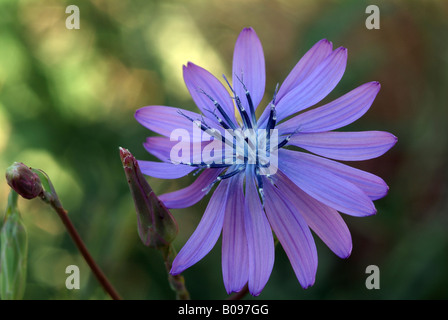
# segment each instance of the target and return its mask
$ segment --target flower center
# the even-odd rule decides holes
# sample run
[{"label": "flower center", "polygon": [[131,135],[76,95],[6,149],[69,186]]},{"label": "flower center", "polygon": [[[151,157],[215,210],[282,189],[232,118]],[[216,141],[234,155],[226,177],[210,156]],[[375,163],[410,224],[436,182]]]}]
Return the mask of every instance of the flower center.
[{"label": "flower center", "polygon": [[234,123],[216,99],[199,87],[198,91],[208,97],[212,102],[215,108],[213,111],[208,110],[216,119],[224,131],[224,135],[222,134],[223,130],[219,130],[208,125],[204,120],[193,119],[179,111],[179,114],[185,117],[203,131],[214,138],[213,142],[219,142],[222,144],[220,156],[210,157],[207,159],[213,160],[197,163],[185,163],[185,164],[198,167],[198,170],[209,168],[224,168],[223,173],[204,190],[209,191],[215,183],[232,177],[248,169],[253,171],[257,181],[259,192],[263,199],[263,188],[262,177],[263,175],[268,177],[277,171],[277,150],[287,144],[290,137],[287,137],[279,143],[277,130],[275,129],[276,123],[275,97],[278,89],[277,85],[274,96],[268,107],[270,107],[270,113],[266,128],[262,129],[258,128],[253,101],[249,91],[241,79],[237,77],[244,89],[246,98],[249,108],[249,113],[244,107],[239,97],[234,90],[225,76],[223,76],[233,95],[232,98],[234,100],[242,120],[241,128],[238,123]]}]

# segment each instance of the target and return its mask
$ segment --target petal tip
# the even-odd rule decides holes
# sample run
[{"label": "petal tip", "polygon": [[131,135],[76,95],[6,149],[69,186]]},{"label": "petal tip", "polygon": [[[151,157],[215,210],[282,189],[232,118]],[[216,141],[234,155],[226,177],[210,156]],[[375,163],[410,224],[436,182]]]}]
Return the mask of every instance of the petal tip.
[{"label": "petal tip", "polygon": [[366,211],[361,215],[360,216],[360,217],[364,217],[375,216],[377,214],[377,210],[374,204],[373,203],[372,201],[371,204],[371,208],[367,209],[366,207]]},{"label": "petal tip", "polygon": [[257,40],[259,41],[258,36],[253,27],[247,27],[243,28],[239,35],[238,39]]},{"label": "petal tip", "polygon": [[310,282],[303,285],[301,283],[302,288],[306,290],[307,289],[313,286],[315,282],[315,278],[311,279],[310,279],[311,281]]},{"label": "petal tip", "polygon": [[190,61],[188,61],[186,65],[183,65],[183,70],[185,71],[189,69],[192,69],[197,67],[197,65]]},{"label": "petal tip", "polygon": [[253,29],[254,28],[250,26],[248,27],[243,28],[242,32],[255,32],[255,30]]},{"label": "petal tip", "polygon": [[255,297],[259,296],[261,294],[262,290],[263,289],[260,289],[256,290],[249,290],[250,294]]},{"label": "petal tip", "polygon": [[150,107],[148,105],[147,107],[143,107],[138,109],[134,112],[134,118],[139,122],[143,121],[142,120],[142,117],[144,117],[144,113],[142,113]]},{"label": "petal tip", "polygon": [[352,248],[352,243],[350,243],[350,246],[347,251],[340,255],[338,256],[342,259],[348,259],[351,255],[353,247]]},{"label": "petal tip", "polygon": [[384,190],[383,192],[379,194],[374,197],[370,198],[373,200],[378,200],[384,198],[388,194],[390,189],[388,185],[384,183]]},{"label": "petal tip", "polygon": [[390,188],[387,184],[385,190],[385,191],[383,196],[381,197],[385,197],[389,192]]},{"label": "petal tip", "polygon": [[371,81],[373,82],[369,82],[366,84],[370,86],[370,88],[372,88],[377,94],[380,91],[381,87],[381,86],[380,82],[376,81]]},{"label": "petal tip", "polygon": [[176,265],[175,261],[174,260],[171,270],[169,272],[170,275],[175,276],[180,274],[181,273],[186,269],[181,267],[180,267]]},{"label": "petal tip", "polygon": [[177,270],[172,270],[175,268],[172,268],[169,272],[170,275],[175,276],[179,274],[181,272],[177,272]]},{"label": "petal tip", "polygon": [[339,255],[340,258],[345,260],[349,259],[349,258],[351,254],[351,252],[340,256]]},{"label": "petal tip", "polygon": [[393,141],[393,145],[394,145],[398,142],[398,138],[394,135],[392,134]]}]

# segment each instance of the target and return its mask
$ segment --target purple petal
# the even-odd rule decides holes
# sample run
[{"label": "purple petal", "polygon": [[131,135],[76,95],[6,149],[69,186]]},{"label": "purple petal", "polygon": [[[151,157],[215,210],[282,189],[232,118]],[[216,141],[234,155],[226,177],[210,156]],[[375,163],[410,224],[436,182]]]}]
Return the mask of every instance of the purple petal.
[{"label": "purple petal", "polygon": [[397,138],[393,135],[387,132],[375,131],[366,131],[364,132],[326,132],[312,133],[296,134],[289,140],[289,144],[303,148],[314,153],[331,159],[353,161],[366,160],[378,157],[382,155],[390,149],[397,142]]},{"label": "purple petal", "polygon": [[[341,47],[335,50],[316,67],[304,80],[285,95],[276,105],[277,121],[281,121],[283,119],[307,108],[317,103],[327,96],[334,88],[340,80],[345,70],[347,58],[347,50]],[[259,119],[263,120],[266,118],[261,118]]]},{"label": "purple petal", "polygon": [[195,167],[179,164],[178,165],[165,162],[161,162],[145,161],[139,160],[138,163],[143,174],[157,178],[166,179],[176,179],[185,176],[197,168]]},{"label": "purple petal", "polygon": [[247,102],[245,91],[240,81],[242,81],[250,93],[255,110],[261,101],[264,95],[266,78],[265,71],[265,62],[263,50],[261,43],[255,31],[251,28],[243,29],[238,38],[235,45],[233,59],[233,73],[232,82],[235,92],[239,97],[245,109],[249,112],[249,106]]},{"label": "purple petal", "polygon": [[248,287],[251,294],[255,296],[259,295],[266,284],[271,274],[274,262],[274,243],[271,229],[268,221],[260,201],[253,177],[247,170],[247,174],[246,179],[246,189],[245,202],[244,221],[248,245],[249,267],[249,276]]},{"label": "purple petal", "polygon": [[[190,62],[185,66],[183,68],[183,74],[185,83],[193,99],[198,107],[204,115],[216,122],[214,118],[210,113],[214,111],[216,108],[213,101],[206,95],[208,95],[219,103],[231,120],[236,125],[234,105],[229,93],[219,80],[206,70]],[[216,114],[223,118],[217,110]]]},{"label": "purple petal", "polygon": [[227,199],[229,180],[223,180],[218,186],[213,194],[201,220],[195,231],[174,259],[170,273],[175,276],[196,263],[209,253],[214,246],[220,236],[223,225],[225,209],[226,205],[223,205],[223,199]]},{"label": "purple petal", "polygon": [[[389,188],[388,187],[384,180],[377,176],[365,171],[351,167],[347,165],[334,161],[320,157],[311,155],[305,155],[309,164],[320,170],[329,171],[333,174],[353,184],[363,191],[371,200],[376,200],[384,197],[387,193]],[[282,153],[285,150],[281,150]],[[304,155],[302,152],[301,155]]]},{"label": "purple petal", "polygon": [[170,159],[170,153],[174,145],[175,146],[176,145],[177,141],[170,141],[170,139],[165,137],[148,137],[143,145],[147,151],[162,161],[166,162],[171,160]]},{"label": "purple petal", "polygon": [[[248,281],[249,271],[248,249],[245,230],[244,217],[244,188],[243,190],[244,177],[243,173],[230,178],[229,191],[225,208],[225,213],[222,236],[222,270],[224,283],[227,293],[236,292],[240,291]],[[221,198],[221,203],[226,199]]]},{"label": "purple petal", "polygon": [[372,202],[366,194],[359,188],[348,180],[344,179],[322,166],[318,166],[314,160],[315,156],[300,152],[283,149],[279,151],[279,169],[285,173],[298,187],[317,200],[337,210],[350,215],[359,216],[368,216],[376,213],[376,210]]},{"label": "purple petal", "polygon": [[282,84],[276,96],[276,101],[278,102],[290,91],[298,85],[327,57],[331,54],[332,50],[332,43],[325,39],[323,39],[316,43],[299,61],[295,66]]},{"label": "purple petal", "polygon": [[327,104],[300,114],[278,125],[279,134],[284,134],[291,133],[299,128],[301,132],[321,132],[334,130],[345,126],[359,119],[370,107],[379,91],[381,86],[378,82],[370,82],[360,86],[337,99]]},{"label": "purple petal", "polygon": [[265,210],[271,226],[289,259],[298,280],[303,288],[307,288],[314,284],[317,267],[317,252],[314,240],[310,231],[305,221],[298,212],[296,212],[294,207],[283,195],[276,187],[272,186],[270,181],[264,177],[265,203]]},{"label": "purple petal", "polygon": [[150,130],[165,136],[169,137],[174,130],[179,129],[184,129],[193,137],[192,133],[194,126],[192,122],[180,114],[179,111],[180,111],[194,120],[200,120],[202,115],[186,110],[172,107],[162,106],[148,106],[138,109],[135,114],[135,117],[138,122]]},{"label": "purple petal", "polygon": [[191,206],[195,204],[199,201],[205,196],[207,192],[202,190],[213,182],[223,170],[221,169],[205,169],[191,185],[187,187],[170,193],[162,194],[159,198],[165,205],[168,208],[185,208]]},{"label": "purple petal", "polygon": [[352,248],[352,241],[349,229],[340,215],[336,210],[321,203],[308,195],[299,188],[285,175],[280,170],[273,177],[278,188],[296,209],[305,220],[308,225],[322,240],[335,254],[342,258],[346,258],[350,255]]},{"label": "purple petal", "polygon": [[[167,162],[179,163],[178,159],[171,159],[171,154],[172,150],[176,150],[178,153],[176,156],[182,160],[182,163],[186,163],[190,162],[198,164],[202,161],[209,161],[212,159],[205,154],[207,153],[203,153],[204,147],[211,143],[210,141],[194,142],[195,141],[190,142],[190,136],[186,137],[182,137],[183,141],[171,141],[170,138],[164,137],[148,137],[146,141],[143,145],[147,151],[161,160]],[[180,151],[184,152],[184,151],[188,154],[183,154],[177,149],[183,149]]]}]

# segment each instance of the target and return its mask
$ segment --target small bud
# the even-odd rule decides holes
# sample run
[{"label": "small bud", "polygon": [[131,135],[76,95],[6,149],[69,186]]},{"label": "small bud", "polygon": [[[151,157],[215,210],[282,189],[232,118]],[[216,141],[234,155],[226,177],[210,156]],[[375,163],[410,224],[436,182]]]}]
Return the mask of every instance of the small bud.
[{"label": "small bud", "polygon": [[17,300],[22,299],[25,291],[27,270],[27,256],[28,246],[27,233],[21,217],[17,207],[17,199],[18,195],[15,191],[11,190],[4,222],[0,231],[0,296],[2,300]]},{"label": "small bud", "polygon": [[14,162],[6,171],[6,178],[8,185],[20,195],[27,199],[32,199],[40,195],[43,191],[42,185],[39,176],[35,173],[28,167],[22,163]]},{"label": "small bud", "polygon": [[147,246],[155,248],[160,248],[165,247],[173,241],[178,231],[178,227],[174,218],[166,207],[158,198],[149,185],[144,176],[141,172],[137,161],[131,153],[126,149],[120,147],[120,155],[126,176],[134,202],[137,214],[138,230],[139,235],[143,243]]}]

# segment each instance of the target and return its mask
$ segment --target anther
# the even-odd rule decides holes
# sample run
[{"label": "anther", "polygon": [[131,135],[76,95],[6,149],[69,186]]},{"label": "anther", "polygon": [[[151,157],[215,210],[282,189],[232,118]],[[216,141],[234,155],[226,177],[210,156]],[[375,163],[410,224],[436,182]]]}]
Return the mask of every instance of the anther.
[{"label": "anther", "polygon": [[210,185],[201,190],[208,193],[210,191],[214,184],[225,179],[231,178],[245,169],[245,166],[243,165],[231,172],[217,177]]},{"label": "anther", "polygon": [[254,127],[257,127],[257,125],[254,107],[252,99],[249,91],[243,82],[244,81],[237,76],[236,77],[240,82],[242,84],[243,88],[245,91],[246,98],[249,106],[249,110],[251,114],[252,119],[252,123]]},{"label": "anther", "polygon": [[230,128],[215,112],[212,112],[208,110],[207,111],[213,114],[219,123],[223,128],[227,130],[227,129],[231,129]]},{"label": "anther", "polygon": [[270,114],[267,126],[266,125],[266,130],[268,130],[268,136],[269,134],[271,129],[275,129],[274,128],[276,124],[276,118],[277,120],[276,113],[276,108],[274,104],[272,103],[269,105],[271,106],[270,110]]},{"label": "anther", "polygon": [[274,93],[272,101],[272,104],[275,104],[275,102],[279,87],[279,83],[277,83]]},{"label": "anther", "polygon": [[260,174],[260,170],[258,166],[255,169],[256,176],[258,188],[258,191],[260,195],[262,201],[262,205],[264,209],[264,195],[263,186],[263,182],[262,178]]},{"label": "anther", "polygon": [[246,110],[245,109],[242,104],[240,99],[234,90],[225,76],[224,74],[223,77],[232,92],[234,96],[233,98],[235,101],[238,109],[240,113],[241,117],[243,121],[244,127],[251,129],[252,128],[252,124]]},{"label": "anther", "polygon": [[199,88],[199,92],[205,95],[210,99],[221,114],[229,127],[235,130],[236,128],[235,124],[233,122],[226,113],[223,109],[221,105],[212,97],[203,90]]},{"label": "anther", "polygon": [[293,135],[300,131],[300,127],[298,127],[294,132],[289,135],[281,142],[280,142],[276,148],[279,149],[286,145],[289,141]]}]

